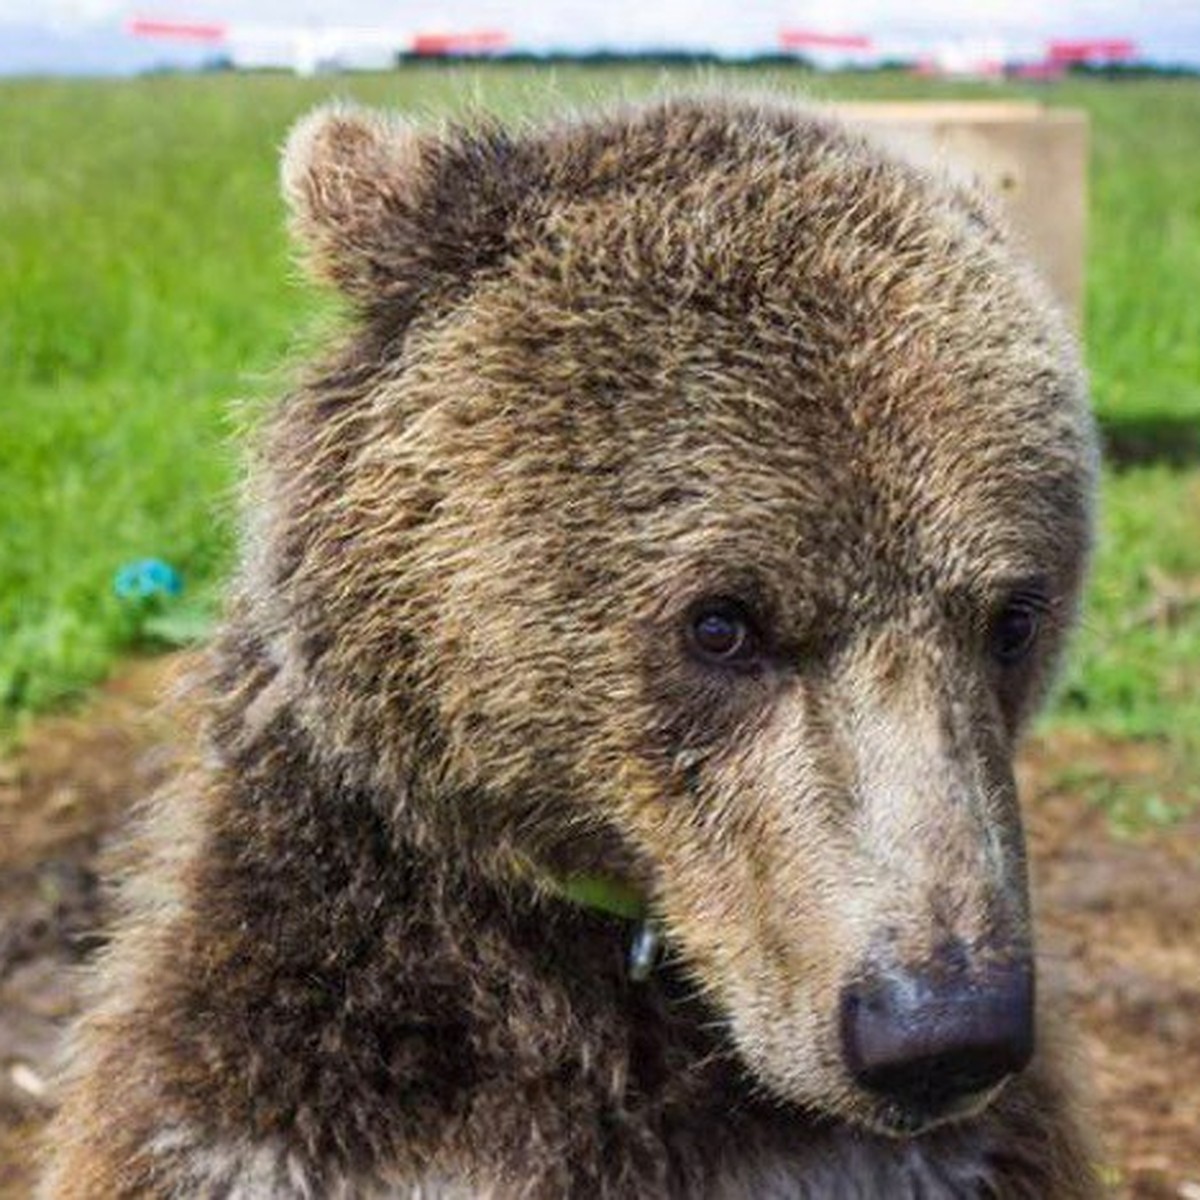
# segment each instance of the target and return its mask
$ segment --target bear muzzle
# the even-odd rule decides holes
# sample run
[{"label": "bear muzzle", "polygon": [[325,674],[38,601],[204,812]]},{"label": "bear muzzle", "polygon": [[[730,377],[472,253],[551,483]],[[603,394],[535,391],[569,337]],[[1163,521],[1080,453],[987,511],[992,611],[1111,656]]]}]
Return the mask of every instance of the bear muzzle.
[{"label": "bear muzzle", "polygon": [[883,1102],[896,1132],[910,1133],[976,1107],[988,1092],[1029,1065],[1034,1049],[1034,973],[1031,956],[1024,954],[973,966],[960,955],[936,955],[934,961],[916,968],[881,969],[868,965],[858,980],[843,989],[840,1002],[841,1051],[847,1070],[858,1085]]}]

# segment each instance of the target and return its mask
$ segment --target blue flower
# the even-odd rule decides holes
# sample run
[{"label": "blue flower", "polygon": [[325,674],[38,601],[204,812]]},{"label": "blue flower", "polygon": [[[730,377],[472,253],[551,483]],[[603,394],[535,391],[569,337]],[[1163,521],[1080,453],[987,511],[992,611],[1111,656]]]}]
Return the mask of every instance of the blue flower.
[{"label": "blue flower", "polygon": [[113,583],[114,592],[119,598],[129,600],[142,600],[158,596],[175,597],[182,591],[183,585],[182,577],[176,569],[162,559],[148,558],[126,564],[117,571]]}]

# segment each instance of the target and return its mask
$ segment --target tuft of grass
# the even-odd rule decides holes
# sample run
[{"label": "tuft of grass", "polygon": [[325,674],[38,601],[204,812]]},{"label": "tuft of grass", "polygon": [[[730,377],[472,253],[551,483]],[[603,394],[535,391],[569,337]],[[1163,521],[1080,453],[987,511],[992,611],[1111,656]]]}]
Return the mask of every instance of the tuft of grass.
[{"label": "tuft of grass", "polygon": [[1067,792],[1104,813],[1109,829],[1119,838],[1134,839],[1174,827],[1187,818],[1200,800],[1200,789],[1186,782],[1180,763],[1166,762],[1157,773],[1115,773],[1087,763],[1060,771],[1053,779],[1053,787]]},{"label": "tuft of grass", "polygon": [[[991,87],[931,84],[896,75],[816,77],[800,71],[665,73],[650,69],[538,69],[495,66],[471,70],[413,67],[379,76],[307,80],[267,75],[185,76],[119,81],[8,81],[0,84],[0,404],[0,727],[63,700],[103,675],[117,656],[147,638],[188,636],[212,614],[232,558],[238,443],[233,415],[282,389],[278,367],[331,304],[294,280],[275,180],[277,148],[292,120],[322,99],[347,96],[432,117],[479,107],[511,115],[676,83],[735,83],[831,98],[997,97]],[[1200,736],[1200,610],[1184,605],[1165,619],[1139,620],[1165,578],[1186,587],[1200,578],[1200,311],[1192,296],[1200,274],[1200,82],[1078,80],[1055,88],[1013,87],[1005,93],[1088,109],[1093,131],[1087,342],[1097,407],[1113,456],[1103,484],[1104,529],[1082,635],[1052,720],[1196,746]],[[183,573],[185,596],[150,613],[115,596],[113,575],[126,561],[162,557]]]}]

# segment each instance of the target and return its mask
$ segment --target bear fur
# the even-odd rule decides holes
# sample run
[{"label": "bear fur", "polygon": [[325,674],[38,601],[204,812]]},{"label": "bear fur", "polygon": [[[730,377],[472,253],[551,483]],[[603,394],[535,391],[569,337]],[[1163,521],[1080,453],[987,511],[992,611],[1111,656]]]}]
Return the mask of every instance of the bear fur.
[{"label": "bear fur", "polygon": [[[271,414],[251,479],[242,561],[225,621],[194,690],[203,715],[193,752],[139,835],[145,861],[124,889],[124,916],[95,973],[93,1004],[78,1029],[42,1194],[55,1197],[716,1197],[1081,1200],[1099,1192],[1051,1012],[1041,1012],[1031,1066],[948,1114],[904,1112],[855,1083],[839,1035],[839,997],[868,971],[932,962],[957,946],[962,970],[1032,955],[1028,885],[1011,758],[1072,622],[1087,557],[1097,452],[1073,336],[984,201],[889,155],[809,109],[741,97],[666,99],[514,131],[485,121],[434,131],[352,107],[325,108],[296,127],[284,155],[283,186],[311,270],[343,291],[354,313],[346,337]],[[563,881],[596,874],[644,897],[665,951],[645,980],[627,968],[633,922],[573,898]],[[717,608],[741,639],[732,655],[697,644],[698,616]],[[1011,653],[1013,605],[1037,628]]]}]

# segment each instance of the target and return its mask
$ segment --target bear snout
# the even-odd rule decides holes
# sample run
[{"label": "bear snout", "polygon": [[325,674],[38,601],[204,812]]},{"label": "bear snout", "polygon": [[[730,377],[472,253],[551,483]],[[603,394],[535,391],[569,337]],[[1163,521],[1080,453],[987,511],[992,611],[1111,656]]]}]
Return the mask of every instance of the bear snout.
[{"label": "bear snout", "polygon": [[859,980],[843,989],[840,1010],[842,1056],[851,1075],[862,1088],[898,1107],[904,1124],[913,1131],[967,1107],[967,1103],[1028,1066],[1034,1049],[1034,970],[1029,956],[1018,956],[972,969],[967,965],[948,971],[938,962],[915,968],[867,969]]}]

